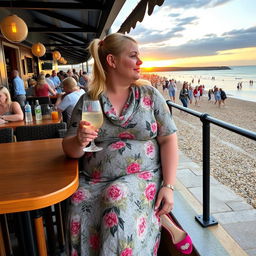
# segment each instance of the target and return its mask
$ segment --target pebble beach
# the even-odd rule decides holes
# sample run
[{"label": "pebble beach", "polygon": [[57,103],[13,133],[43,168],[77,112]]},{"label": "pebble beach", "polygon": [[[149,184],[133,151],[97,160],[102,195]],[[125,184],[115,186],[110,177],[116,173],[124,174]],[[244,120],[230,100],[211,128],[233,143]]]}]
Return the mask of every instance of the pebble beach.
[{"label": "pebble beach", "polygon": [[[256,209],[256,142],[247,138],[211,124],[210,147],[210,163],[211,175],[217,179],[221,183],[231,188],[234,192],[242,197]],[[240,127],[246,129],[256,132],[256,102],[246,101],[228,97],[226,101],[226,106],[219,107],[215,105],[213,99],[209,102],[207,96],[202,96],[200,102],[200,106],[195,106],[193,101],[188,107],[199,112],[206,113],[216,118]],[[195,162],[202,166],[202,123],[198,118],[173,108],[173,115],[178,131],[179,149]],[[166,99],[169,99],[168,91],[158,87],[159,91],[163,94]],[[176,93],[176,103],[182,105],[178,97],[180,85],[178,82],[178,90]]]}]

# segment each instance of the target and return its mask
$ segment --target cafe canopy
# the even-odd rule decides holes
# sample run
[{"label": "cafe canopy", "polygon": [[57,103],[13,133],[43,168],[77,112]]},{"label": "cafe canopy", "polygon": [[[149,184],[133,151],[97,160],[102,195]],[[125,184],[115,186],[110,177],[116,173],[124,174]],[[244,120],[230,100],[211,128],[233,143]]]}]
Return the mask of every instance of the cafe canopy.
[{"label": "cafe canopy", "polygon": [[[28,28],[28,34],[26,39],[20,43],[30,47],[36,43],[40,43],[44,45],[48,54],[54,51],[59,51],[62,57],[67,60],[69,64],[76,64],[86,62],[90,57],[87,48],[90,42],[95,38],[102,38],[109,33],[110,28],[124,4],[126,0],[82,0],[78,1],[72,0],[49,0],[41,1],[35,0],[31,1],[27,0],[0,0],[0,20],[3,20],[6,16],[14,14],[21,18],[26,24]],[[127,18],[120,27],[119,32],[126,33],[136,26],[137,21],[142,21],[146,12],[151,15],[155,6],[163,4],[164,0],[140,0],[137,5],[132,11],[127,13]]]}]

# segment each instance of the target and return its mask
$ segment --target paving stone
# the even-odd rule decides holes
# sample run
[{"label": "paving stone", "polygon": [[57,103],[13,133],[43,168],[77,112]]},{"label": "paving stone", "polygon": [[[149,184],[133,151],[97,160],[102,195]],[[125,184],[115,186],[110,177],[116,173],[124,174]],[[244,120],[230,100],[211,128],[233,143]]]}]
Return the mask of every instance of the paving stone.
[{"label": "paving stone", "polygon": [[[225,186],[223,185],[212,185],[210,189],[210,212],[213,213],[217,213],[221,212],[232,211],[232,210],[226,203],[226,202],[231,201],[244,201],[241,197],[237,195],[231,190]],[[198,187],[194,187],[196,188],[189,188],[189,190],[201,203],[202,205],[202,188]]]},{"label": "paving stone", "polygon": [[[202,176],[194,175],[196,174],[189,169],[182,169],[177,171],[177,177],[184,186],[188,188],[195,187],[202,187]],[[212,185],[216,185],[219,184],[217,180],[212,177],[210,177],[210,181]]]},{"label": "paving stone", "polygon": [[187,168],[191,169],[200,170],[200,166],[198,164],[191,162],[183,162],[178,164],[178,168],[176,169],[183,169]]},{"label": "paving stone", "polygon": [[231,202],[226,202],[226,203],[233,211],[237,211],[246,210],[253,209],[253,207],[249,204],[244,201],[229,201]]},{"label": "paving stone", "polygon": [[[252,210],[235,211],[237,212],[231,211],[233,212],[217,213],[213,214],[214,217],[222,224],[241,223],[241,224],[246,221],[255,221],[255,225],[256,223],[256,209],[250,209]],[[256,235],[255,237],[255,247],[256,245]]]},{"label": "paving stone", "polygon": [[[234,239],[240,246],[242,249],[247,250],[255,250],[256,248],[256,221],[247,221],[249,222],[244,222],[228,224],[223,225],[224,227],[227,231]],[[255,256],[256,254],[251,254]]]},{"label": "paving stone", "polygon": [[250,249],[245,251],[248,255],[249,256],[256,256],[256,249]]}]

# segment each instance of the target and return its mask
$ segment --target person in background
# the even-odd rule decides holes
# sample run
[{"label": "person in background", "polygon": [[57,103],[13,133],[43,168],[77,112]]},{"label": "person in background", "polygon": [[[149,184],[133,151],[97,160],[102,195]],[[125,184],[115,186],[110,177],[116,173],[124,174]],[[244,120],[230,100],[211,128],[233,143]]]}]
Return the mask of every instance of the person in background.
[{"label": "person in background", "polygon": [[188,107],[189,98],[188,83],[189,82],[184,82],[181,91],[180,89],[180,93],[179,98],[182,103],[184,107]]},{"label": "person in background", "polygon": [[221,101],[225,107],[225,101],[227,97],[225,92],[224,89],[223,91],[221,87],[219,90],[220,91]]},{"label": "person in background", "polygon": [[[55,93],[56,96],[57,92],[55,88],[54,82],[50,79],[50,74],[46,74],[45,76],[45,80],[46,82]],[[55,95],[50,92],[49,93],[49,94],[50,95]]]},{"label": "person in background", "polygon": [[188,93],[189,103],[192,104],[193,102],[193,86],[192,88],[191,83],[189,83],[188,89]]},{"label": "person in background", "polygon": [[26,97],[33,96],[35,96],[35,86],[37,83],[35,79],[31,78],[28,80],[28,88],[26,90]]},{"label": "person in background", "polygon": [[[129,255],[138,255],[143,256],[156,255],[159,246],[161,229],[158,216],[169,213],[173,207],[173,186],[175,182],[176,170],[178,160],[177,147],[176,127],[164,98],[159,91],[144,80],[139,80],[141,62],[137,42],[132,38],[123,34],[115,33],[107,36],[104,40],[94,39],[89,46],[89,50],[94,60],[92,79],[89,85],[89,91],[82,96],[73,111],[69,128],[63,142],[63,149],[67,156],[75,158],[82,158],[81,174],[79,187],[70,200],[68,240],[68,255]],[[95,130],[88,121],[81,121],[83,100],[99,100],[103,111],[103,124],[100,130]],[[83,148],[96,138],[96,144],[103,148],[103,151],[84,153]]]},{"label": "person in background", "polygon": [[73,76],[72,76],[78,83],[79,81],[79,76],[77,72],[76,73],[76,69],[73,68],[72,70]]},{"label": "person in background", "polygon": [[221,96],[220,91],[218,87],[215,87],[214,89],[214,93],[215,103],[214,104],[218,103],[219,108],[221,105]]},{"label": "person in background", "polygon": [[176,88],[176,84],[174,80],[175,79],[171,79],[169,82],[168,87],[169,94],[171,101],[173,101],[175,104],[175,98]]},{"label": "person in background", "polygon": [[82,88],[86,91],[88,91],[88,86],[89,78],[87,74],[87,72],[83,71],[84,72],[80,71],[79,82],[81,88]]},{"label": "person in background", "polygon": [[12,73],[13,77],[12,83],[13,99],[19,103],[22,108],[25,106],[26,97],[26,93],[23,80],[19,77],[19,72],[16,70],[15,69]]},{"label": "person in background", "polygon": [[43,75],[39,75],[36,86],[35,87],[35,96],[38,97],[48,97],[49,95],[50,92],[52,95],[56,95],[56,92],[49,86],[45,80],[45,76]]},{"label": "person in background", "polygon": [[199,104],[200,92],[198,88],[198,86],[196,86],[193,92],[193,94],[195,101],[195,106],[198,106],[199,108]]},{"label": "person in background", "polygon": [[20,121],[24,119],[24,115],[23,112],[19,103],[14,101],[14,102],[11,101],[11,97],[9,92],[7,88],[3,86],[0,86],[0,119],[6,121]]},{"label": "person in background", "polygon": [[209,89],[208,92],[208,101],[211,101],[211,95],[213,94],[213,90],[211,89]]},{"label": "person in background", "polygon": [[53,82],[55,86],[55,88],[57,92],[57,93],[61,93],[62,91],[61,87],[60,86],[61,81],[60,80],[58,76],[57,75],[56,71],[54,70],[52,70],[52,76],[51,74],[50,78]]},{"label": "person in background", "polygon": [[80,97],[85,93],[85,91],[79,88],[75,79],[71,77],[67,77],[62,81],[63,89],[65,93],[66,94],[60,95],[59,95],[55,104],[55,105],[60,112],[66,111],[67,117],[67,123],[69,123],[69,121],[71,118],[72,111]]}]

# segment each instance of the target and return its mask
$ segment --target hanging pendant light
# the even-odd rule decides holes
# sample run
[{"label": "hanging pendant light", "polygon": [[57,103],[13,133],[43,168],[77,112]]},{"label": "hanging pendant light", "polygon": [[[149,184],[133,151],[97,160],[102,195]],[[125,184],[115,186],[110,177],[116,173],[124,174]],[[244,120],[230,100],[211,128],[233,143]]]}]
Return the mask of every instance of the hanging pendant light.
[{"label": "hanging pendant light", "polygon": [[9,15],[2,20],[0,25],[1,31],[1,32],[6,39],[11,42],[18,43],[24,41],[27,37],[28,33],[28,29],[26,23],[20,18],[16,15]]},{"label": "hanging pendant light", "polygon": [[59,51],[55,51],[51,54],[53,55],[53,59],[55,60],[59,60],[61,57],[61,55]]},{"label": "hanging pendant light", "polygon": [[62,56],[58,61],[62,64],[64,64],[64,58]]},{"label": "hanging pendant light", "polygon": [[34,56],[41,57],[45,54],[46,50],[45,46],[43,44],[39,43],[35,43],[34,46],[33,44],[31,49]]}]

